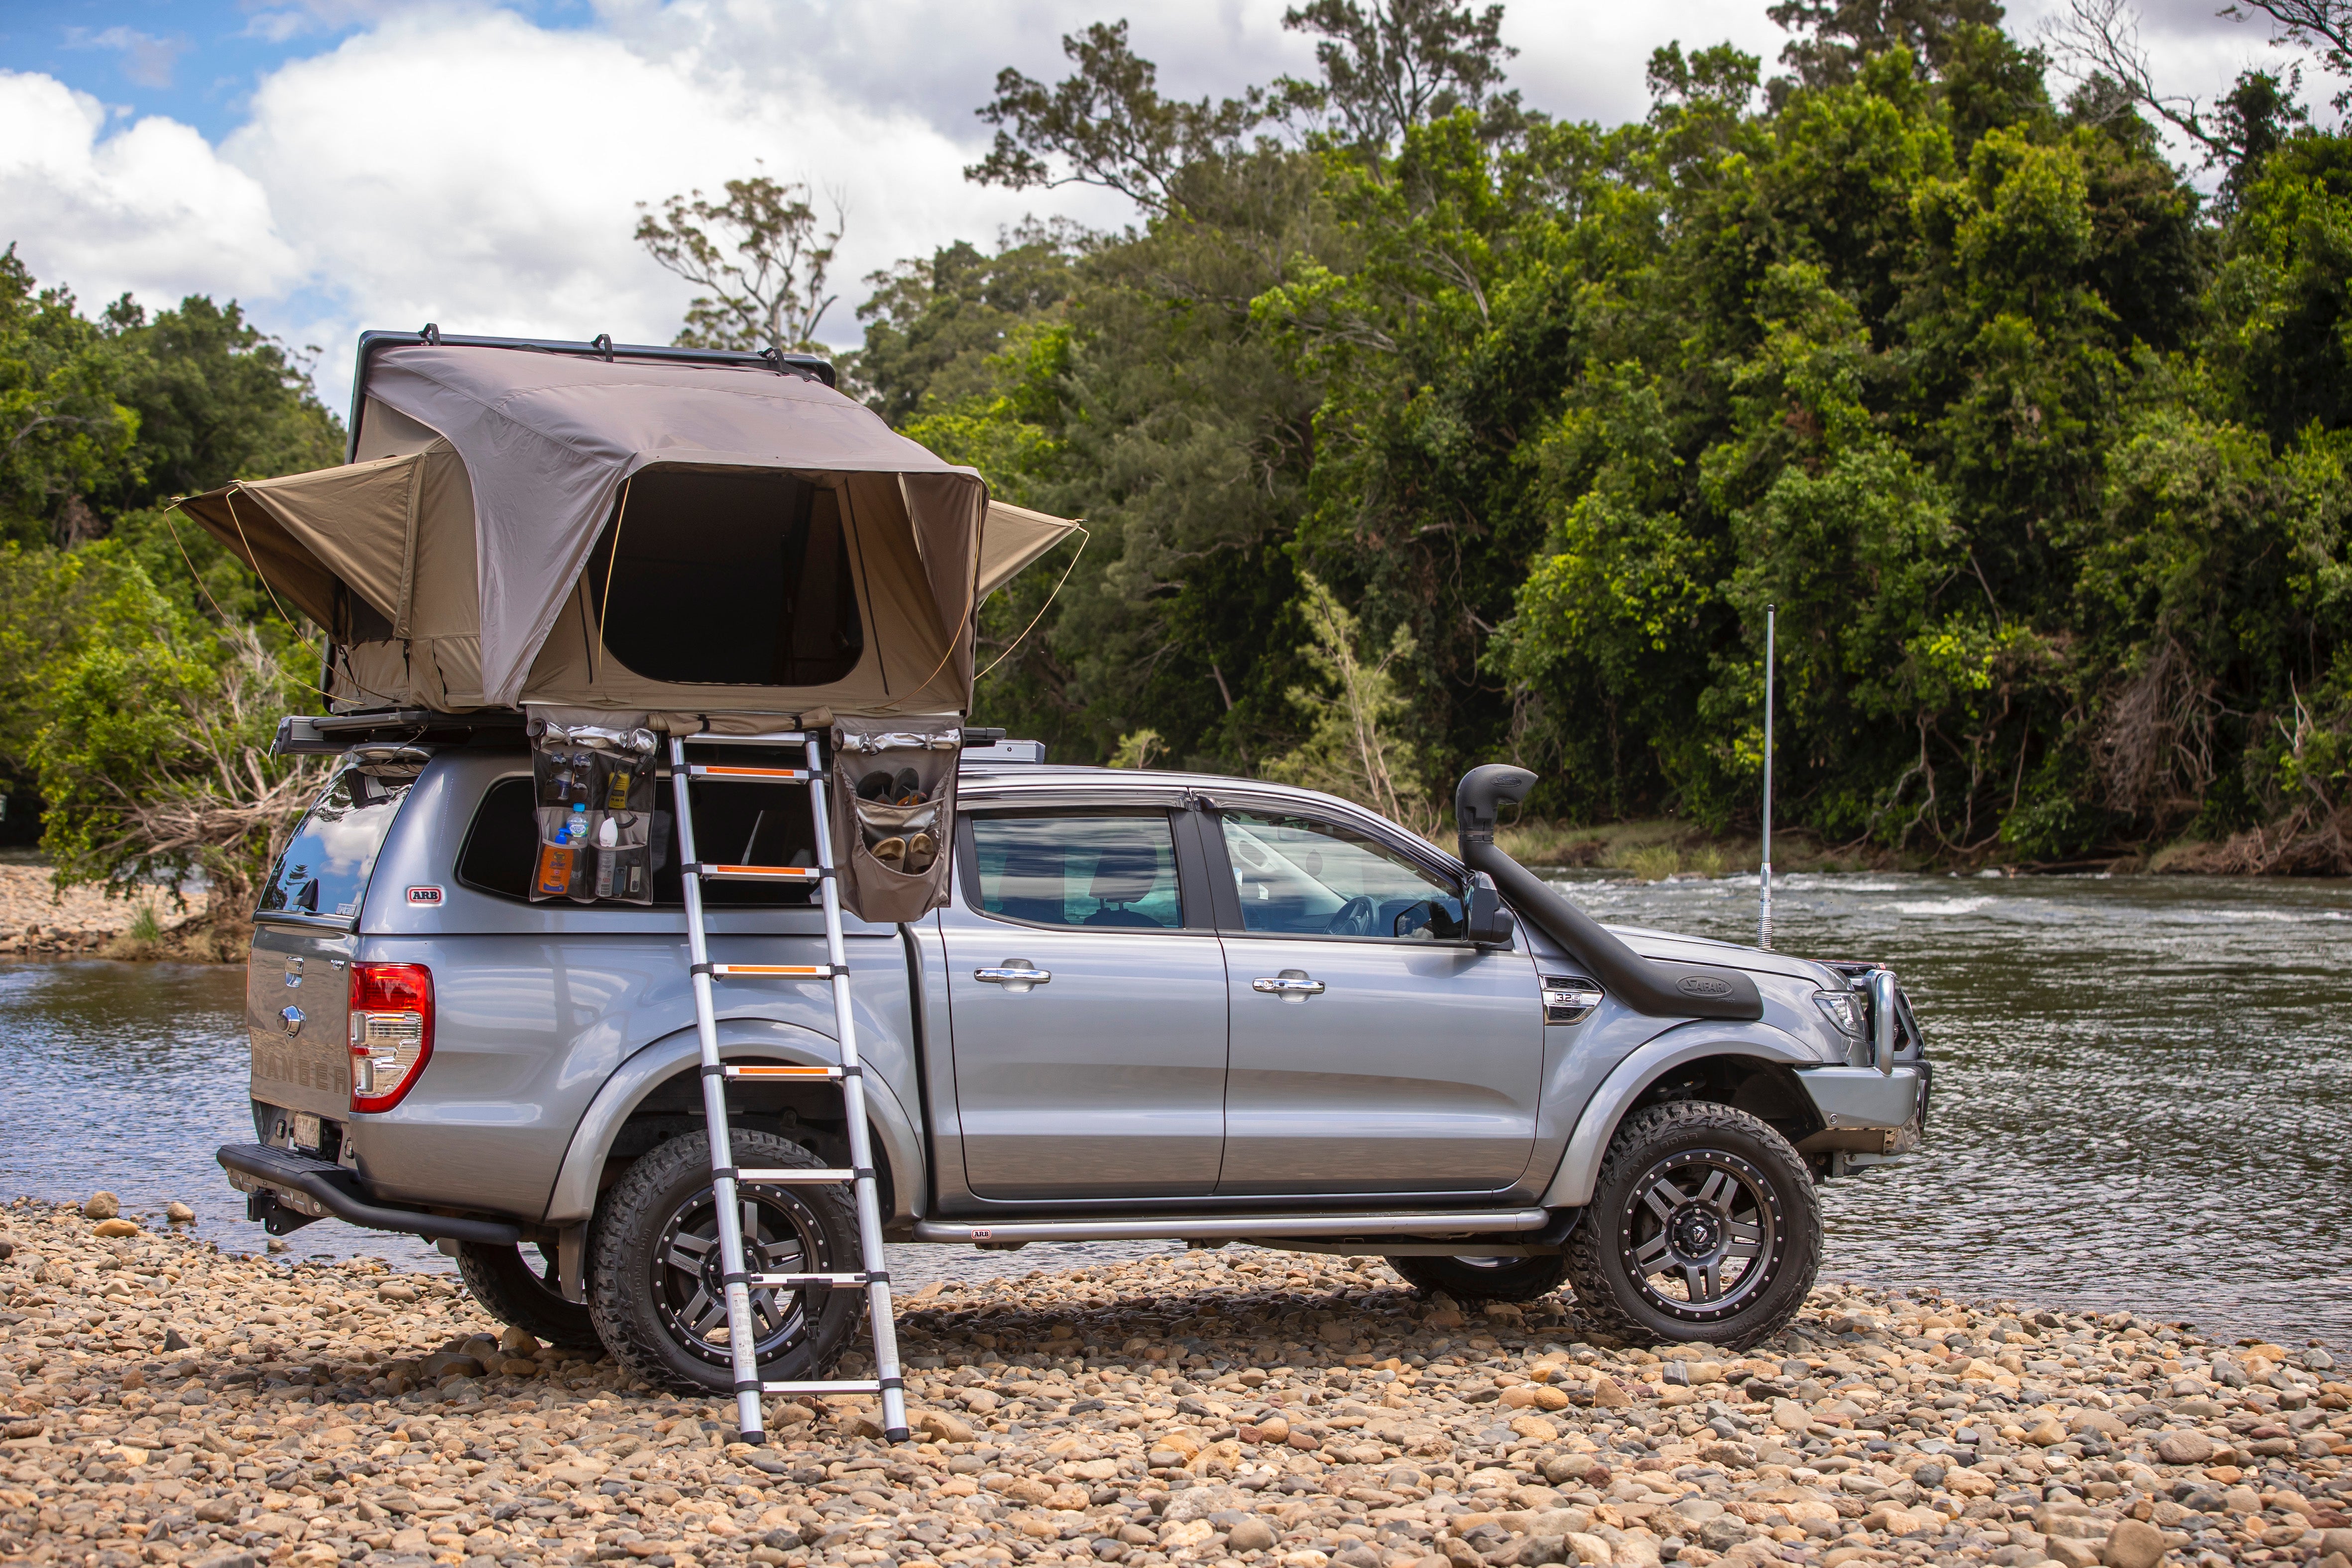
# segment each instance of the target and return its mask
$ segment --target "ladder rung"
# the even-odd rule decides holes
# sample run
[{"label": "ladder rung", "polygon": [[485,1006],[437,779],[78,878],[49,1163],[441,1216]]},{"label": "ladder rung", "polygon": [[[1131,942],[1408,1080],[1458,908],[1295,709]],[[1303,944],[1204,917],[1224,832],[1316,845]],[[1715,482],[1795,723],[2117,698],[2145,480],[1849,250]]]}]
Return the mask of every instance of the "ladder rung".
[{"label": "ladder rung", "polygon": [[806,768],[768,768],[689,764],[687,768],[689,779],[715,782],[809,782],[818,777]]},{"label": "ladder rung", "polygon": [[853,1169],[785,1167],[771,1169],[740,1169],[735,1177],[739,1183],[799,1184],[821,1185],[847,1183],[856,1179],[857,1173]]},{"label": "ladder rung", "polygon": [[852,1379],[834,1381],[787,1381],[763,1382],[761,1385],[763,1394],[814,1394],[880,1393],[883,1385],[878,1379]]},{"label": "ladder rung", "polygon": [[712,964],[709,971],[715,977],[742,976],[748,977],[829,977],[834,974],[830,966]]},{"label": "ladder rung", "polygon": [[804,867],[719,864],[705,862],[693,862],[681,867],[682,872],[709,881],[814,882],[821,880],[823,873],[819,869]]},{"label": "ladder rung", "polygon": [[725,1068],[725,1077],[731,1079],[774,1079],[837,1080],[843,1076],[839,1066],[813,1066],[770,1064],[739,1065],[729,1064]]},{"label": "ladder rung", "polygon": [[809,737],[803,732],[770,732],[740,735],[708,733],[694,734],[677,737],[688,746],[717,745],[732,746],[776,747],[805,744]]},{"label": "ladder rung", "polygon": [[774,1288],[793,1289],[815,1285],[848,1288],[857,1288],[868,1285],[877,1277],[862,1272],[842,1273],[783,1274],[755,1273],[749,1275],[746,1283],[752,1288]]}]

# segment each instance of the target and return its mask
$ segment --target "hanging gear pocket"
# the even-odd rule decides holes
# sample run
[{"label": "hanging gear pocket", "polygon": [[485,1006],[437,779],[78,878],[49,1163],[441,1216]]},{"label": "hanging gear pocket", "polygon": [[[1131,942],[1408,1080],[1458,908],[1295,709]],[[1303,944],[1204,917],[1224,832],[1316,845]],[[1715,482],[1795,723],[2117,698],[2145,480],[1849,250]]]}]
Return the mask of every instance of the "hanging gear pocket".
[{"label": "hanging gear pocket", "polygon": [[959,721],[940,719],[841,719],[835,724],[829,791],[835,853],[844,904],[861,919],[878,924],[913,921],[948,902],[955,789],[961,738]]},{"label": "hanging gear pocket", "polygon": [[531,732],[539,839],[529,894],[533,903],[565,897],[578,903],[617,902],[648,904],[653,901],[649,839],[656,789],[655,737],[650,730],[563,725],[535,719]]}]

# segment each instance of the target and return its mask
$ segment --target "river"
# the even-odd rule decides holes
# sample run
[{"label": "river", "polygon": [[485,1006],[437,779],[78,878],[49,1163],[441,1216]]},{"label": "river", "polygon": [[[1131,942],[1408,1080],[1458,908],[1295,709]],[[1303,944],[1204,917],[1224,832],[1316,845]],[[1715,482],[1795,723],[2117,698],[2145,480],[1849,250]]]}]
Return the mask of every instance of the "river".
[{"label": "river", "polygon": [[[2352,1347],[2352,883],[2126,877],[1985,879],[1869,873],[1786,877],[1776,890],[1775,945],[1790,953],[1885,959],[1904,976],[1938,1068],[1927,1145],[1910,1160],[1829,1186],[1826,1275],[2016,1301],[2131,1310],[2217,1332]],[[0,1145],[0,1194],[76,1198],[104,1186],[154,1220],[173,1197],[196,1207],[201,1233],[233,1249],[259,1251],[264,1239],[211,1158],[218,1143],[251,1138],[239,1021],[243,972],[232,967],[78,962],[0,964],[0,1106],[15,1134]],[[1561,873],[1561,884],[1602,920],[1753,941],[1754,878],[1646,883]],[[1061,1267],[1160,1248],[1097,1243],[984,1254],[963,1249],[894,1247],[891,1269],[899,1283]],[[292,1256],[372,1252],[414,1267],[448,1266],[425,1244],[322,1222],[289,1239]]]}]

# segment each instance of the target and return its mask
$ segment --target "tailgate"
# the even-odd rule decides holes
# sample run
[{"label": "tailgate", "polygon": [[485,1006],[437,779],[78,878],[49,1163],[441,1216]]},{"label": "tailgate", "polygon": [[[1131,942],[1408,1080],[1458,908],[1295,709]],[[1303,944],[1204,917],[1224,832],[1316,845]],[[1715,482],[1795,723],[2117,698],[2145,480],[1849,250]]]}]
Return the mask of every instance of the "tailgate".
[{"label": "tailgate", "polygon": [[348,1039],[349,967],[357,941],[349,932],[318,930],[265,921],[257,922],[248,964],[247,1021],[251,1048],[251,1098],[281,1108],[318,1113],[339,1122],[349,1115],[351,1060]]}]

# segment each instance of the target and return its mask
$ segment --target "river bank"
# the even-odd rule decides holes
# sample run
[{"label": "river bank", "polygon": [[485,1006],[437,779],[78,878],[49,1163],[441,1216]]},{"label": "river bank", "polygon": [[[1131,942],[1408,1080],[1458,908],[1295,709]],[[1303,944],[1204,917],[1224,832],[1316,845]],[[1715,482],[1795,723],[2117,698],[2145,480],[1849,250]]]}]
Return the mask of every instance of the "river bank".
[{"label": "river bank", "polygon": [[[1993,876],[2085,874],[2185,876],[2341,875],[2345,868],[2321,855],[2303,855],[2293,841],[2252,832],[2221,842],[2186,839],[2055,862],[2019,857],[1996,842],[1972,852],[1918,852],[1868,843],[1831,841],[1805,827],[1776,828],[1773,848],[1774,874],[1893,872]],[[1676,878],[1755,877],[1762,851],[1758,836],[1716,833],[1678,819],[1647,819],[1588,826],[1544,821],[1515,823],[1497,830],[1497,844],[1516,859],[1535,867],[1602,871],[1650,882]]]},{"label": "river bank", "polygon": [[0,865],[0,957],[102,956],[130,959],[153,958],[213,959],[205,920],[210,895],[201,888],[185,890],[182,904],[166,888],[144,888],[127,896],[112,896],[95,886],[79,886],[58,893],[46,864],[22,861]]},{"label": "river bank", "polygon": [[1292,1568],[1489,1568],[1516,1564],[2021,1564],[2293,1563],[2345,1568],[2351,1393],[2325,1350],[2217,1342],[2137,1313],[2093,1316],[1825,1285],[1790,1331],[1746,1355],[1588,1342],[1560,1303],[1481,1310],[1415,1295],[1377,1261],[1205,1252],[1064,1273],[928,1288],[901,1311],[919,1443],[882,1446],[864,1398],[771,1405],[772,1446],[735,1446],[726,1404],[628,1387],[609,1362],[541,1347],[483,1317],[446,1277],[395,1273],[367,1259],[292,1268],[218,1250],[190,1232],[106,1238],[74,1208],[21,1202],[0,1214],[6,1333],[0,1344],[0,1550],[25,1562],[508,1565],[635,1560],[661,1568],[717,1564],[1233,1563]]}]

